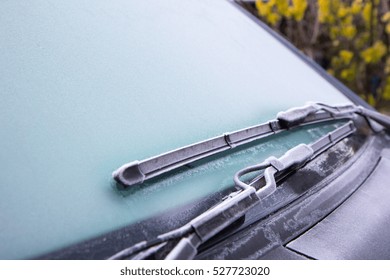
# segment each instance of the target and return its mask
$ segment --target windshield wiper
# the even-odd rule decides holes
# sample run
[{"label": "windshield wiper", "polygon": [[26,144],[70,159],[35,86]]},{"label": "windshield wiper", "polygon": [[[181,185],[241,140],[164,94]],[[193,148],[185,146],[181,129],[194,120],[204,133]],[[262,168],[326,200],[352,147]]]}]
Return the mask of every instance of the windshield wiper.
[{"label": "windshield wiper", "polygon": [[[241,218],[251,209],[258,204],[260,200],[272,194],[276,189],[275,177],[281,173],[296,170],[328,148],[351,134],[356,130],[354,122],[350,121],[310,144],[301,144],[289,150],[281,158],[270,157],[260,164],[244,168],[234,175],[234,180],[237,190],[229,195],[220,203],[179,228],[158,236],[153,240],[140,242],[113,255],[108,259],[144,259],[164,250],[165,259],[193,259],[198,252],[198,247],[215,236]],[[390,118],[363,108],[352,106],[332,107],[322,104],[314,104],[305,107],[292,109],[278,114],[278,125],[287,128],[305,123],[310,118],[310,123],[325,120],[318,115],[326,113],[333,117],[330,119],[341,118],[352,118],[355,113],[374,120],[390,130]],[[242,181],[241,177],[249,173],[264,170],[265,185],[256,189],[255,187]]]},{"label": "windshield wiper", "polygon": [[[309,145],[301,144],[289,150],[280,158],[271,157],[265,160],[263,163],[245,168],[235,174],[234,179],[238,191],[232,193],[219,204],[200,215],[185,225],[179,228],[159,236],[155,240],[141,242],[114,255],[109,259],[122,259],[130,257],[134,259],[142,259],[146,258],[172,243],[174,247],[166,256],[165,259],[192,259],[197,253],[197,248],[203,243],[210,239],[242,217],[263,198],[273,193],[276,189],[275,175],[279,172],[283,172],[300,167],[323,151],[352,133],[356,130],[352,121],[349,122],[336,129],[313,143]],[[265,185],[258,189],[242,181],[240,177],[248,173],[264,170]]]},{"label": "windshield wiper", "polygon": [[307,125],[319,122],[324,122],[339,119],[352,119],[355,113],[374,120],[387,128],[390,128],[390,118],[362,107],[353,105],[335,106],[330,106],[318,103],[312,104],[298,108],[293,108],[285,112],[281,112],[277,115],[277,119],[255,126],[229,133],[175,150],[169,152],[161,155],[140,161],[135,161],[125,164],[112,173],[115,180],[124,186],[127,187],[142,183],[146,180],[157,176],[195,161],[259,139],[284,131],[293,127]]}]

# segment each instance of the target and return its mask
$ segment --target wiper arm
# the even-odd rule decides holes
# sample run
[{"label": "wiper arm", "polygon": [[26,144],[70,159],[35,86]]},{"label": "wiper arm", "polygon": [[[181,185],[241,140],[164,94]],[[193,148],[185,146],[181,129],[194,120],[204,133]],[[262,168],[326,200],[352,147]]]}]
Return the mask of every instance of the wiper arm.
[{"label": "wiper arm", "polygon": [[[336,119],[342,118],[347,116],[352,117],[354,113],[369,119],[373,120],[382,125],[385,129],[390,129],[390,117],[369,109],[365,108],[361,106],[350,105],[344,106],[331,106],[326,104],[320,103],[313,103],[308,105],[301,107],[292,108],[284,112],[277,113],[277,119],[281,122],[282,126],[286,126],[289,127],[300,124],[305,123],[307,118],[314,115],[318,114],[319,111],[325,111],[332,115]],[[317,118],[322,118],[319,114]]]},{"label": "wiper arm", "polygon": [[[159,236],[154,240],[147,242],[141,242],[114,255],[109,259],[122,259],[131,257],[140,258],[146,258],[165,247],[169,244],[174,246],[165,257],[167,259],[190,259],[194,258],[200,245],[213,237],[242,217],[263,198],[271,194],[276,190],[275,176],[278,172],[288,171],[294,168],[300,167],[323,151],[352,133],[356,130],[352,121],[349,122],[329,133],[315,142],[309,145],[301,144],[291,149],[280,158],[270,157],[260,164],[242,169],[233,177],[238,190],[227,197],[219,204],[194,219],[182,227]],[[248,173],[263,170],[266,185],[258,189],[241,181],[240,177]]]},{"label": "wiper arm", "polygon": [[390,128],[390,118],[364,108],[353,105],[337,106],[330,106],[318,103],[314,103],[300,108],[293,108],[285,112],[278,113],[276,120],[272,120],[266,123],[229,133],[191,145],[177,149],[161,155],[140,161],[133,161],[122,166],[113,172],[114,179],[121,184],[127,187],[142,183],[146,180],[167,172],[195,161],[227,150],[286,130],[296,126],[300,126],[337,119],[352,119],[355,113],[373,119],[387,128]]}]

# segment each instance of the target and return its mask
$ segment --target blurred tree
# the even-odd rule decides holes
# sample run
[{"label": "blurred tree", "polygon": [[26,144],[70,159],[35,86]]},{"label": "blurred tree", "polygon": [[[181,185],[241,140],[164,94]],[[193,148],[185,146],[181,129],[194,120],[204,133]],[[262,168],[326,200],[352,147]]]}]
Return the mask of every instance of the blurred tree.
[{"label": "blurred tree", "polygon": [[287,38],[307,55],[316,61],[331,74],[338,78],[372,105],[378,107],[385,101],[390,104],[390,19],[389,0],[256,0],[255,5],[259,17]]}]

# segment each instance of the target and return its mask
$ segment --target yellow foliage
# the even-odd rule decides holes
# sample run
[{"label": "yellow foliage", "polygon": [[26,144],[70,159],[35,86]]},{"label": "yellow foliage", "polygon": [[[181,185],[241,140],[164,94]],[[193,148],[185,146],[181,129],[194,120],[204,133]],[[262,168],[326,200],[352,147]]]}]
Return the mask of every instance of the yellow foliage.
[{"label": "yellow foliage", "polygon": [[338,17],[342,18],[348,15],[350,11],[348,8],[343,5],[342,5],[338,11],[337,16],[338,14]]},{"label": "yellow foliage", "polygon": [[267,21],[272,25],[275,26],[278,22],[280,19],[281,18],[279,14],[275,13],[269,13],[266,17]]},{"label": "yellow foliage", "polygon": [[[288,28],[280,29],[285,34],[304,49],[308,49],[315,56],[318,49],[321,53],[328,48],[325,58],[331,60],[327,70],[329,74],[343,80],[355,90],[359,90],[361,95],[365,96],[370,105],[377,105],[374,96],[390,101],[390,54],[384,42],[390,34],[390,12],[385,12],[386,8],[383,2],[388,0],[271,0],[256,0],[256,5],[259,15],[272,26],[277,27],[282,19],[286,19]],[[371,93],[372,89],[371,79],[374,75],[382,78],[380,85],[375,89],[375,93]],[[297,23],[303,21],[306,27],[298,32],[293,30]],[[356,77],[367,77],[361,80]],[[373,63],[371,67],[366,66]],[[328,56],[333,53],[333,57]]]},{"label": "yellow foliage", "polygon": [[342,24],[347,25],[352,25],[353,23],[353,15],[349,14],[346,16],[341,20]]},{"label": "yellow foliage", "polygon": [[386,54],[386,47],[382,41],[376,41],[373,46],[368,48],[361,52],[361,56],[367,64],[368,63],[376,63],[380,61],[382,57]]},{"label": "yellow foliage", "polygon": [[388,12],[386,12],[381,18],[382,21],[385,22],[389,22],[390,20],[390,11]]},{"label": "yellow foliage", "polygon": [[354,15],[359,14],[361,12],[362,8],[362,0],[354,0],[351,6],[351,13]]},{"label": "yellow foliage", "polygon": [[329,21],[330,13],[330,1],[326,0],[318,0],[318,13],[319,21],[320,23],[324,23],[328,21]]},{"label": "yellow foliage", "polygon": [[341,28],[341,35],[348,39],[351,39],[356,35],[357,31],[355,26],[351,25],[347,25],[347,26]]},{"label": "yellow foliage", "polygon": [[372,6],[371,2],[367,2],[364,6],[362,14],[362,16],[367,26],[370,26],[371,18]]},{"label": "yellow foliage", "polygon": [[386,82],[383,93],[383,98],[386,100],[390,100],[390,75],[388,78],[387,76]]},{"label": "yellow foliage", "polygon": [[282,16],[289,19],[292,17],[298,22],[302,20],[305,14],[308,5],[306,0],[272,0],[265,2],[258,0],[255,3],[257,9],[260,16],[265,17],[266,21],[272,25],[276,25],[278,23]]},{"label": "yellow foliage", "polygon": [[288,0],[276,0],[276,6],[279,13],[284,16],[289,18],[290,16],[289,9],[289,5]]},{"label": "yellow foliage", "polygon": [[290,8],[290,12],[291,14],[298,22],[302,20],[306,11],[307,7],[307,3],[306,0],[292,0],[292,5]]},{"label": "yellow foliage", "polygon": [[255,3],[257,9],[260,16],[265,16],[271,12],[272,6],[270,4],[271,1],[267,2],[263,2],[262,0],[257,0]]},{"label": "yellow foliage", "polygon": [[353,68],[347,68],[349,69],[344,69],[342,70],[340,75],[342,79],[347,80],[345,81],[350,81],[354,80],[355,76],[356,76],[355,69]]},{"label": "yellow foliage", "polygon": [[347,50],[341,50],[339,53],[339,55],[344,64],[346,64],[346,65],[350,63],[353,57],[354,56],[352,52]]},{"label": "yellow foliage", "polygon": [[338,26],[336,24],[335,26],[331,26],[330,29],[330,36],[333,40],[337,38],[340,32],[340,30]]}]

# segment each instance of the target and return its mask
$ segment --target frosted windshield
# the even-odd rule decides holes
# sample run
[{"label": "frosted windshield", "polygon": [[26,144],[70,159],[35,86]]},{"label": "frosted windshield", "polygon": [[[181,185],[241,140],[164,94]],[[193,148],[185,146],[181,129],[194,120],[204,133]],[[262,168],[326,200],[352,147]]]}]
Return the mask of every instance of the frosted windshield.
[{"label": "frosted windshield", "polygon": [[[219,183],[226,184],[231,178],[224,173],[218,177],[205,177],[200,181],[185,180],[187,192],[177,193],[178,197],[172,197],[173,192],[164,192],[164,188],[153,186],[144,190],[161,203],[135,203],[134,196],[123,196],[114,190],[111,173],[115,168],[133,159],[142,159],[215,136],[257,124],[275,117],[277,112],[295,106],[301,106],[308,101],[319,101],[334,104],[349,103],[346,98],[298,58],[227,1],[98,1],[94,0],[38,1],[1,1],[0,6],[0,144],[0,258],[24,258],[39,255],[102,234],[196,197],[204,196]],[[270,145],[279,153],[293,142],[288,142]],[[205,188],[196,188],[196,183],[202,182]],[[311,140],[303,132],[302,141]]]}]

